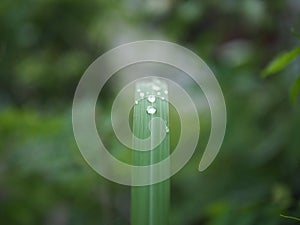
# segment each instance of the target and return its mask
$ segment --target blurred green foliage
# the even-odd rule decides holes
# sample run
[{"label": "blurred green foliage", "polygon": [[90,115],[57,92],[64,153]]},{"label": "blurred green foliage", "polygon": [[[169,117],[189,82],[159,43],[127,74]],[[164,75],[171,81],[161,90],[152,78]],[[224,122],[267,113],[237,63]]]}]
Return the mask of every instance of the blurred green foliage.
[{"label": "blurred green foliage", "polygon": [[[292,61],[300,55],[300,47],[295,47],[295,48],[285,53],[282,53],[272,60],[269,64],[262,72],[262,76],[265,77],[272,75],[273,75],[287,67]],[[300,90],[300,76],[298,76],[298,77],[295,81],[290,90],[290,99],[292,103],[296,104],[297,102],[298,95]],[[299,34],[294,31],[294,29],[292,29],[292,34],[300,40],[300,38]]]},{"label": "blurred green foliage", "polygon": [[268,67],[263,71],[263,76],[268,76],[273,74],[283,69],[284,68],[296,58],[300,53],[300,47],[297,47],[292,50],[286,53],[284,53],[280,55],[272,61]]},{"label": "blurred green foliage", "polygon": [[[9,225],[58,224],[129,224],[130,188],[112,183],[97,175],[85,162],[77,148],[72,132],[71,115],[72,98],[77,84],[85,69],[100,55],[119,44],[142,39],[161,39],[173,41],[189,48],[201,56],[215,72],[225,95],[228,113],[228,123],[226,136],[220,154],[210,168],[202,173],[197,172],[197,167],[210,129],[206,117],[201,118],[203,135],[200,140],[199,149],[193,158],[172,180],[170,224],[207,225],[268,225],[293,224],[297,222],[280,217],[280,214],[300,217],[300,141],[299,137],[300,117],[300,103],[290,106],[287,91],[299,74],[299,56],[285,70],[277,71],[283,75],[262,79],[259,75],[275,55],[299,45],[297,38],[289,34],[292,26],[299,32],[300,3],[294,0],[261,1],[257,0],[200,1],[196,0],[183,1],[159,0],[145,1],[129,0],[119,1],[91,0],[87,1],[73,0],[1,0],[0,7],[0,223]],[[100,125],[110,146],[118,148],[109,125],[109,115]],[[106,87],[103,97],[107,104],[99,107],[99,111],[106,112],[111,104],[112,91]]]}]

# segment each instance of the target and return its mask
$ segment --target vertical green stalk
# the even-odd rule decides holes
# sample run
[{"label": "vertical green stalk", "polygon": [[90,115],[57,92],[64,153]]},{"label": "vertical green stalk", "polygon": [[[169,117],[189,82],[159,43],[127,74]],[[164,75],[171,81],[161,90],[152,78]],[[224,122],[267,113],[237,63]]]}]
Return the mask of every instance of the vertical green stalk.
[{"label": "vertical green stalk", "polygon": [[[133,132],[136,137],[143,139],[150,136],[150,151],[143,152],[139,151],[133,151],[132,156],[132,164],[141,166],[150,165],[157,163],[169,156],[170,152],[170,145],[168,123],[169,125],[169,111],[167,98],[168,92],[166,84],[161,81],[155,79],[138,83],[136,84],[135,103],[133,117]],[[132,187],[131,196],[131,225],[168,225],[169,217],[170,185],[169,180],[167,180],[162,182],[150,185]],[[159,126],[159,127],[150,126],[150,121],[156,117],[162,118],[161,119],[166,122],[164,127]],[[161,142],[157,147],[153,145],[166,133],[165,137]],[[153,171],[149,170],[149,180],[153,177]],[[170,169],[162,166],[158,172],[165,170]],[[138,149],[139,148],[138,143],[134,143],[134,147]]]}]

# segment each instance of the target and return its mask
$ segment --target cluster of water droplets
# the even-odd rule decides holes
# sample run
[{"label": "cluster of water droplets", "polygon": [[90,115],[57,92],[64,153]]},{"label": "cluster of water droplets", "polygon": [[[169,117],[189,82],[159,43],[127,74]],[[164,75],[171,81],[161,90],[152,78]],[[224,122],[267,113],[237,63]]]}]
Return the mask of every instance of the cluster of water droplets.
[{"label": "cluster of water droplets", "polygon": [[[155,114],[157,110],[154,106],[150,105],[152,106],[148,106],[146,110],[147,113],[151,115]],[[151,103],[155,103],[156,99],[156,98],[154,95],[150,95],[147,97],[147,101]]]},{"label": "cluster of water droplets", "polygon": [[[152,104],[155,103],[157,99],[158,98],[159,98],[164,101],[167,98],[168,92],[167,90],[162,90],[161,86],[161,82],[158,80],[153,80],[153,82],[148,85],[151,85],[151,91],[142,92],[140,88],[136,88],[138,89],[136,90],[139,98],[138,100],[135,100],[135,105],[139,104],[140,103],[138,102],[146,97],[148,102],[151,103],[152,105],[147,106],[146,111],[147,114],[152,115],[153,115],[157,113],[157,108]],[[169,128],[166,123],[165,130],[167,134],[169,132]]]}]

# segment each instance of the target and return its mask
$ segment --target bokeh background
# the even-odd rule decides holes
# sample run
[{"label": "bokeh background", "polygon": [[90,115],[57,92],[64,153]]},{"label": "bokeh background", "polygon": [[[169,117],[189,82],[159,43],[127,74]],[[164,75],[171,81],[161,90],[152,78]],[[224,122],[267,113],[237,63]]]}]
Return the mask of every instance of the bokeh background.
[{"label": "bokeh background", "polygon": [[[300,217],[300,103],[290,104],[289,89],[299,74],[299,58],[275,76],[263,79],[260,74],[267,64],[279,53],[299,45],[299,41],[290,32],[291,28],[300,31],[300,1],[294,0],[263,1],[259,0],[187,0],[126,0],[122,1],[110,0],[0,0],[0,224],[21,225],[44,224],[48,225],[111,224],[130,224],[130,188],[110,182],[95,173],[82,158],[73,137],[71,118],[72,99],[78,82],[86,68],[99,56],[113,47],[131,41],[147,39],[158,39],[172,41],[187,47],[202,57],[215,73],[223,90],[227,105],[228,121],[226,136],[220,153],[209,169],[202,173],[197,172],[197,168],[205,143],[201,144],[194,157],[171,181],[171,202],[170,225],[266,225],[295,224],[299,222],[280,217],[280,213]],[[109,107],[112,100],[109,88],[105,88],[102,96]],[[113,147],[115,138],[110,142],[111,132],[109,128],[104,138]],[[106,120],[100,122],[104,132],[110,123],[108,115]],[[204,123],[204,136],[209,134],[209,123]],[[108,107],[101,105],[99,109],[106,113]]]}]

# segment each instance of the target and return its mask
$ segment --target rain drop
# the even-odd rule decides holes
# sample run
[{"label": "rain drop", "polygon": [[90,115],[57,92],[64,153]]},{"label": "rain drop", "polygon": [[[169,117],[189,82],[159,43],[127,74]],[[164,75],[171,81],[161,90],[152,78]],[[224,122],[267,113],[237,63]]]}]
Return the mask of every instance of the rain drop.
[{"label": "rain drop", "polygon": [[138,103],[138,101],[136,99],[135,102],[136,106]]},{"label": "rain drop", "polygon": [[149,101],[147,102],[153,103],[157,100],[156,99],[154,95],[149,95],[147,100]]},{"label": "rain drop", "polygon": [[156,109],[156,108],[152,106],[148,106],[146,112],[147,110],[147,113],[151,115],[155,114],[157,110]]},{"label": "rain drop", "polygon": [[140,94],[140,97],[144,97],[144,93],[142,91]]},{"label": "rain drop", "polygon": [[166,90],[163,92],[166,94],[168,94],[168,91]]},{"label": "rain drop", "polygon": [[157,92],[157,95],[161,95],[161,92]]}]

